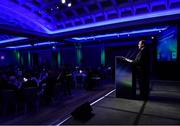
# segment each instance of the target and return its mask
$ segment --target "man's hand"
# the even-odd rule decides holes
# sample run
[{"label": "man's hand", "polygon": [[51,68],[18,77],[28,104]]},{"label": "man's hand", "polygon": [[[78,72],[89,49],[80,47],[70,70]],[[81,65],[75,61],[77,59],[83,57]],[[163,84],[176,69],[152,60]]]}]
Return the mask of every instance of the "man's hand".
[{"label": "man's hand", "polygon": [[124,56],[120,56],[120,59],[125,60],[126,58]]},{"label": "man's hand", "polygon": [[128,61],[126,62],[132,63],[134,61],[123,56],[119,57],[123,60]]},{"label": "man's hand", "polygon": [[133,61],[133,60],[126,58],[125,59],[126,61],[130,63],[134,62]]}]

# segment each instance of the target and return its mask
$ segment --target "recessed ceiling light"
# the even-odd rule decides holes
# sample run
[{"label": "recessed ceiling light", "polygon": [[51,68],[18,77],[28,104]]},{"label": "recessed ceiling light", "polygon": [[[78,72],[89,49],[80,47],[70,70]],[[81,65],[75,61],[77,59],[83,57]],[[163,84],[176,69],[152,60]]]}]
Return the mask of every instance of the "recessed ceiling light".
[{"label": "recessed ceiling light", "polygon": [[62,4],[65,4],[66,2],[66,0],[61,0]]},{"label": "recessed ceiling light", "polygon": [[56,46],[52,46],[52,49],[56,49]]},{"label": "recessed ceiling light", "polygon": [[71,7],[71,3],[68,3],[68,7]]}]

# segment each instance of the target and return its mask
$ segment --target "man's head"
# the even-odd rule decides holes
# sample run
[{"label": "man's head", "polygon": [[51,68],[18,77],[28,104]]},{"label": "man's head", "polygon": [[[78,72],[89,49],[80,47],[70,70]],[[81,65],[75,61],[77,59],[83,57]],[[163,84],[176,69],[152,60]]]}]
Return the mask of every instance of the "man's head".
[{"label": "man's head", "polygon": [[145,40],[140,40],[138,44],[138,48],[141,49],[145,47]]}]

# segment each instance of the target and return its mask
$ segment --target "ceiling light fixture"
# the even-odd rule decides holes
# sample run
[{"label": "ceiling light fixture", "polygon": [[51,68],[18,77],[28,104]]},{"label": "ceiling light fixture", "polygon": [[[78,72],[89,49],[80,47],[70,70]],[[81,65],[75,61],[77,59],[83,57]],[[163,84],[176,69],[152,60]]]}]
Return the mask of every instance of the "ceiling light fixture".
[{"label": "ceiling light fixture", "polygon": [[61,0],[61,3],[64,4],[66,3],[66,0]]},{"label": "ceiling light fixture", "polygon": [[68,3],[68,7],[71,7],[72,4],[70,3]]}]

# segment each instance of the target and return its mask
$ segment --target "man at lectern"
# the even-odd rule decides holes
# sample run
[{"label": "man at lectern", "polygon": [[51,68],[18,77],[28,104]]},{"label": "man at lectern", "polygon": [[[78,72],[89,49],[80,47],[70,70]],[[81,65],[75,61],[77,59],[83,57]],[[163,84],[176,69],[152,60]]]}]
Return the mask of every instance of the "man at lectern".
[{"label": "man at lectern", "polygon": [[132,64],[135,69],[135,75],[138,80],[139,87],[140,91],[140,98],[145,99],[143,100],[147,100],[149,95],[149,77],[150,61],[150,57],[149,52],[146,46],[145,40],[140,40],[138,44],[139,51],[138,54],[137,54],[135,59],[133,60],[123,57],[123,61],[124,60]]}]

